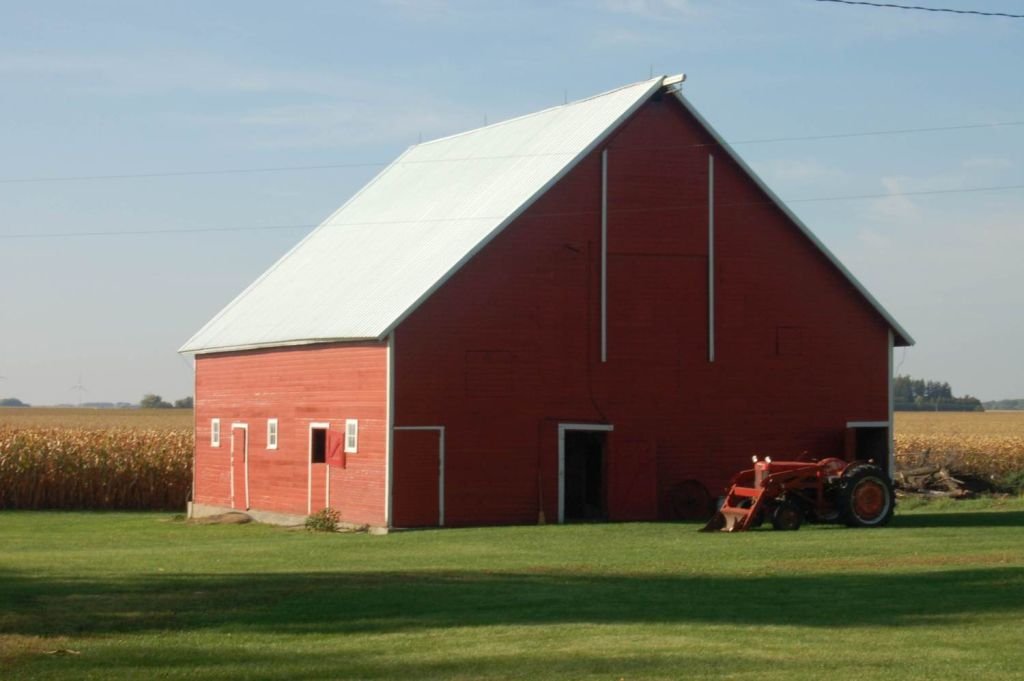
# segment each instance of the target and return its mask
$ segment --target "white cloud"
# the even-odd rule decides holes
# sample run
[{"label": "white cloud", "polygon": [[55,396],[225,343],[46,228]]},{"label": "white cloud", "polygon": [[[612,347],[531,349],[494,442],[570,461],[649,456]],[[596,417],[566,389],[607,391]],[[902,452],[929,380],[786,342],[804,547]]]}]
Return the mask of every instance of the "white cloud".
[{"label": "white cloud", "polygon": [[847,173],[837,167],[825,164],[815,159],[801,158],[781,158],[772,160],[765,164],[764,173],[766,179],[772,184],[776,182],[783,183],[816,183],[824,180],[829,181],[845,181],[848,177]]},{"label": "white cloud", "polygon": [[910,190],[912,179],[905,177],[882,177],[881,182],[889,196],[872,200],[869,204],[868,214],[874,222],[902,225],[917,225],[921,219],[921,212],[914,197],[903,195]]},{"label": "white cloud", "polygon": [[611,12],[651,17],[662,17],[668,15],[694,15],[696,11],[691,0],[601,0],[600,7],[605,10]]},{"label": "white cloud", "polygon": [[590,46],[599,48],[604,47],[609,48],[664,45],[668,42],[664,36],[645,31],[631,29],[619,26],[614,26],[595,29]]},{"label": "white cloud", "polygon": [[360,147],[382,144],[407,146],[416,143],[420,134],[429,139],[472,126],[465,111],[441,102],[425,102],[412,106],[406,98],[399,99],[382,97],[362,100],[349,100],[323,104],[282,106],[253,110],[236,119],[223,117],[215,120],[219,124],[231,124],[235,121],[242,126],[255,131],[258,145],[279,148],[327,148]]},{"label": "white cloud", "polygon": [[323,72],[232,63],[217,57],[163,53],[128,58],[103,56],[45,55],[0,55],[0,74],[8,84],[22,78],[26,84],[37,85],[40,79],[57,79],[63,92],[111,95],[188,94],[236,100],[234,105],[213,113],[198,108],[193,112],[162,114],[171,121],[204,127],[247,129],[254,132],[251,145],[269,148],[361,147],[374,144],[403,145],[415,143],[421,133],[428,139],[472,126],[475,122],[460,107],[428,93],[417,92],[414,85],[405,85],[399,95],[391,82],[369,77],[353,78],[339,72]]},{"label": "white cloud", "polygon": [[19,82],[30,87],[38,87],[40,80],[59,80],[63,91],[111,94],[155,94],[177,92],[190,92],[206,94],[275,94],[338,95],[359,87],[359,82],[334,73],[326,74],[308,70],[287,69],[232,63],[215,56],[192,53],[160,52],[134,55],[130,58],[121,56],[64,54],[17,54],[0,56],[0,70],[8,87],[18,86]]},{"label": "white cloud", "polygon": [[455,4],[449,0],[380,0],[381,4],[390,9],[395,13],[405,19],[420,21],[427,21],[446,20],[454,17],[456,13]]},{"label": "white cloud", "polygon": [[962,167],[968,171],[1000,171],[1009,170],[1015,168],[1016,164],[1009,159],[993,157],[975,157],[962,161]]}]

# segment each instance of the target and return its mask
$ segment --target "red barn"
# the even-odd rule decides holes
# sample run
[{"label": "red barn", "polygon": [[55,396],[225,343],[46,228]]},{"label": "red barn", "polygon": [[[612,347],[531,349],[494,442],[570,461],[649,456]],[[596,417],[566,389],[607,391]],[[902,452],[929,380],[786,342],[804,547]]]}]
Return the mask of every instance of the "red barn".
[{"label": "red barn", "polygon": [[650,520],[679,517],[705,489],[714,497],[751,455],[871,457],[885,466],[891,459],[892,348],[914,343],[905,331],[758,178],[677,90],[681,78],[656,78],[587,99],[411,147],[227,306],[181,349],[196,354],[196,431],[194,515],[243,508],[260,517],[297,519],[330,505],[349,523],[391,528],[595,519]]}]

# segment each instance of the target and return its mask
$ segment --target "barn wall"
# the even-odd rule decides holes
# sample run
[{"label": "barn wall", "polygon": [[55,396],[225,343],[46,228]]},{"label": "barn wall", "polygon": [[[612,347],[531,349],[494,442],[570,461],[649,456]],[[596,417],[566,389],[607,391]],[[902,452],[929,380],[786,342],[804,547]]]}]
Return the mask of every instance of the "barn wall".
[{"label": "barn wall", "polygon": [[[888,331],[884,322],[835,268],[720,150],[716,154],[716,362],[708,363],[707,207],[708,154],[716,151],[711,138],[673,98],[647,103],[609,141],[608,362],[599,362],[600,204],[600,150],[584,160],[401,324],[395,336],[395,425],[442,425],[447,428],[446,507],[448,524],[536,522],[541,505],[549,521],[557,516],[557,423],[562,422],[609,422],[616,428],[609,438],[607,499],[613,520],[671,517],[671,488],[684,479],[698,479],[715,495],[751,456],[841,455],[846,420],[887,420]],[[403,475],[420,476],[418,496],[432,494],[432,470],[404,464],[401,442],[395,441],[396,490]],[[415,508],[437,500],[395,497],[414,516]],[[422,460],[424,443],[413,448]]]},{"label": "barn wall", "polygon": [[[344,432],[345,419],[359,420],[358,453],[347,455],[346,468],[330,468],[330,505],[341,512],[344,521],[384,525],[386,453],[385,449],[387,348],[379,342],[305,346],[198,356],[196,360],[196,503],[230,507],[231,423],[248,423],[250,508],[303,515],[307,512],[309,468],[309,425],[315,422],[328,422],[332,431]],[[326,502],[326,464],[313,464],[312,511],[322,510]],[[267,419],[279,419],[278,450],[267,450]],[[221,419],[221,446],[217,449],[209,444],[212,418]],[[235,508],[245,507],[242,489],[236,489]],[[236,488],[243,480],[240,461],[236,460]]]}]

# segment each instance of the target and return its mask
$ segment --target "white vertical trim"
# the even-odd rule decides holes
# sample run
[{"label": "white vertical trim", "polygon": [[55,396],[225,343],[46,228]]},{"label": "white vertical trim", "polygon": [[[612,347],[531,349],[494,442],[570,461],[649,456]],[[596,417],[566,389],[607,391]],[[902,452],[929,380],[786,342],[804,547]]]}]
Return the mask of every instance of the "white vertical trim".
[{"label": "white vertical trim", "polygon": [[600,252],[601,279],[600,284],[600,361],[603,363],[607,362],[607,252],[608,246],[607,241],[608,226],[607,193],[608,149],[603,149],[601,156],[601,197]]},{"label": "white vertical trim", "polygon": [[888,341],[888,428],[889,465],[888,468],[890,477],[894,476],[895,472],[894,417],[894,378],[893,374],[894,368],[893,362],[894,354],[894,333],[892,328],[890,328],[887,335]]},{"label": "white vertical trim", "polygon": [[196,437],[199,417],[198,406],[198,395],[196,389],[198,385],[197,366],[197,362],[194,356],[192,360],[193,370],[193,438],[192,479],[192,483],[190,501],[194,505],[196,501],[196,487],[198,454],[198,438]]},{"label": "white vertical trim", "polygon": [[232,506],[234,506],[234,472],[233,468],[234,454],[234,432],[236,428],[244,431],[244,443],[242,455],[243,459],[244,500],[245,502],[244,507],[247,511],[250,507],[249,476],[248,448],[249,442],[247,423],[232,423],[230,428],[232,461]]},{"label": "white vertical trim", "polygon": [[392,428],[394,421],[394,401],[395,393],[394,389],[395,373],[394,368],[395,352],[394,348],[395,332],[393,329],[388,337],[386,352],[387,356],[386,383],[386,413],[385,436],[386,461],[385,474],[385,498],[384,521],[385,527],[391,527],[393,504],[393,439]]},{"label": "white vertical trim", "polygon": [[715,289],[714,283],[715,271],[714,211],[714,156],[709,153],[708,160],[708,285],[708,362],[715,362]]},{"label": "white vertical trim", "polygon": [[236,494],[235,485],[235,459],[233,437],[229,449],[229,486],[230,504],[231,508],[235,508],[235,498]]},{"label": "white vertical trim", "polygon": [[559,423],[558,428],[558,523],[565,523],[564,513],[565,495],[564,481],[565,475],[565,431],[581,431],[610,432],[614,430],[613,425],[607,424]]},{"label": "white vertical trim", "polygon": [[446,465],[445,460],[446,456],[445,439],[446,430],[442,425],[439,435],[439,526],[445,527],[445,473]]},{"label": "white vertical trim", "polygon": [[445,526],[445,470],[446,466],[445,439],[445,435],[446,431],[445,426],[395,426],[392,430],[417,431],[436,431],[439,435],[439,476],[438,485],[439,517],[438,524],[441,528]]},{"label": "white vertical trim", "polygon": [[313,429],[320,429],[328,430],[330,426],[329,422],[310,422],[309,427],[307,454],[308,469],[307,486],[307,515],[312,513],[312,445]]}]

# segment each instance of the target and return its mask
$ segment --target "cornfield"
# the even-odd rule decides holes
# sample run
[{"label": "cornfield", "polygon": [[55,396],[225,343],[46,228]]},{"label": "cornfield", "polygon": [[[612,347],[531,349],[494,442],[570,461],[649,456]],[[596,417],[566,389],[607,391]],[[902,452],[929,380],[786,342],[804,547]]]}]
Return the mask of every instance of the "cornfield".
[{"label": "cornfield", "polygon": [[184,509],[191,485],[193,437],[191,430],[177,429],[169,430],[125,428],[93,429],[54,427],[15,427],[0,424],[0,509]]},{"label": "cornfield", "polygon": [[[0,410],[0,509],[183,509],[190,490],[193,441],[190,412],[163,410],[70,410]],[[916,462],[926,452],[956,473],[996,478],[1021,474],[1024,469],[1024,412],[948,413],[898,413],[896,419],[896,457],[903,462]]]},{"label": "cornfield", "polygon": [[896,414],[895,448],[897,460],[915,465],[925,453],[957,473],[999,478],[1024,471],[1024,412],[948,413],[908,413]]}]

